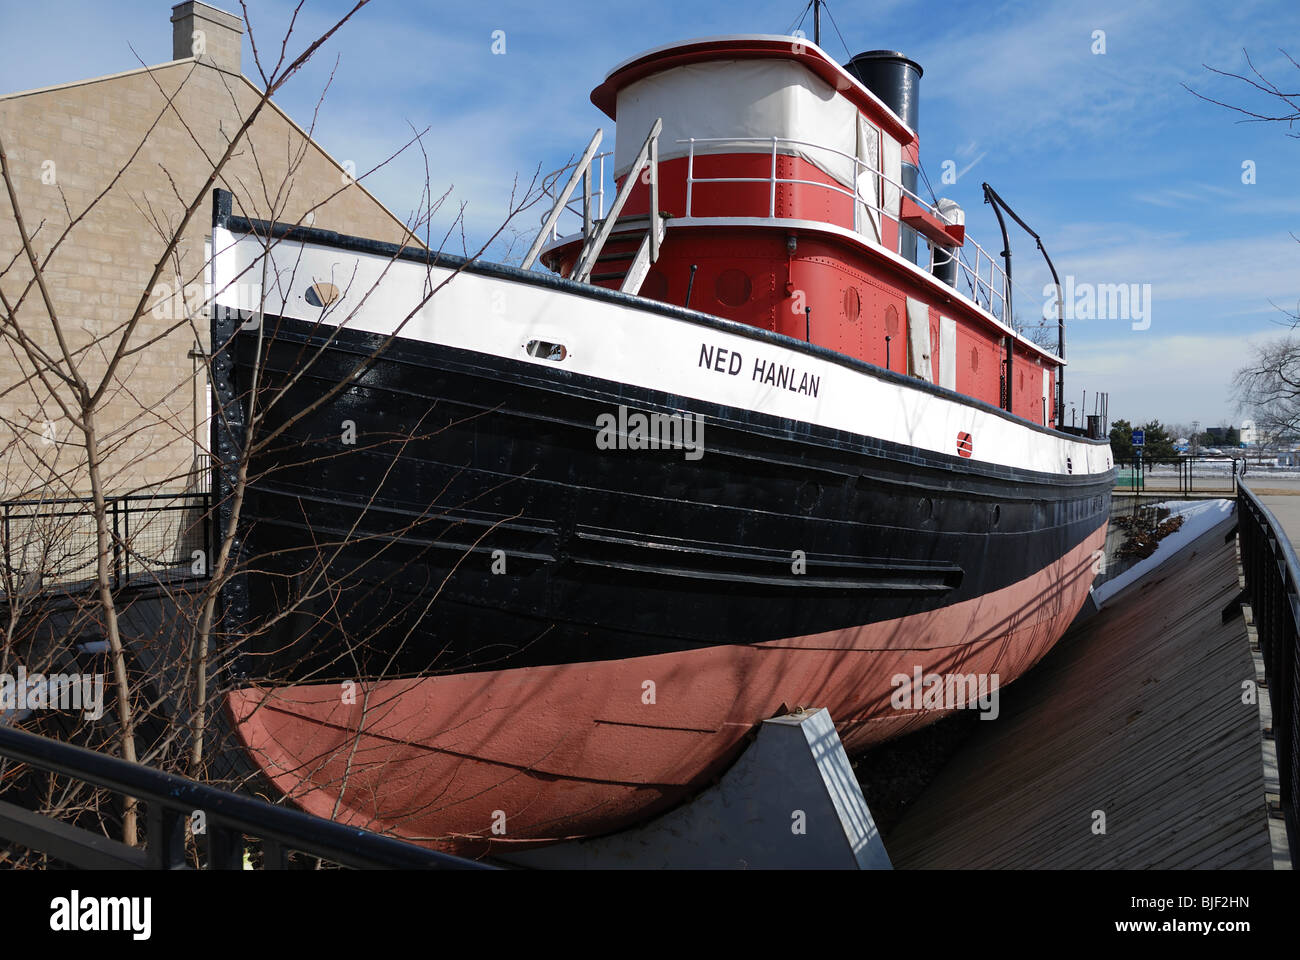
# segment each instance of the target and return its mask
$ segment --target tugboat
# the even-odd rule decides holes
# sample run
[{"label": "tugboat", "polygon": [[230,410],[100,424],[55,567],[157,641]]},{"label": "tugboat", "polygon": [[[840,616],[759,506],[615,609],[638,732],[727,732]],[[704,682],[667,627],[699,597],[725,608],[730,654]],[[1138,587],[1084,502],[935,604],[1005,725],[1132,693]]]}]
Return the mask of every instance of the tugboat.
[{"label": "tugboat", "polygon": [[896,705],[897,676],[975,674],[1005,685],[1027,670],[1057,641],[1086,599],[1106,531],[1114,469],[1107,441],[1061,424],[1064,339],[1055,353],[1015,332],[1006,271],[966,234],[961,208],[917,194],[919,65],[890,50],[860,54],[844,66],[802,37],[739,34],[661,46],[618,65],[590,96],[617,125],[611,203],[600,190],[600,131],[571,169],[522,267],[495,264],[233,215],[229,195],[217,193],[212,237],[214,448],[222,528],[230,521],[238,457],[250,434],[271,438],[252,455],[237,526],[240,572],[221,588],[222,627],[234,653],[223,717],[257,770],[291,801],[312,813],[463,853],[610,833],[669,809],[709,784],[739,755],[760,721],[801,706],[828,708],[850,752],[914,730],[951,711],[952,703]]}]

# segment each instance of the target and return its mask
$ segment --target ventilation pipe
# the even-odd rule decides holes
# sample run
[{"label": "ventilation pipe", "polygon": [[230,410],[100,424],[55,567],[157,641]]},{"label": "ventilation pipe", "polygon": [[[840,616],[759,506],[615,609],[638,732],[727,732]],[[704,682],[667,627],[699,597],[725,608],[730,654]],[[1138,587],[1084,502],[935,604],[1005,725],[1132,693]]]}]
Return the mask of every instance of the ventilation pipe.
[{"label": "ventilation pipe", "polygon": [[[933,248],[933,274],[949,286],[956,287],[958,271],[958,248],[945,247],[935,244]],[[964,210],[957,202],[947,198],[940,198],[937,203],[937,210],[948,224],[965,224]]]}]

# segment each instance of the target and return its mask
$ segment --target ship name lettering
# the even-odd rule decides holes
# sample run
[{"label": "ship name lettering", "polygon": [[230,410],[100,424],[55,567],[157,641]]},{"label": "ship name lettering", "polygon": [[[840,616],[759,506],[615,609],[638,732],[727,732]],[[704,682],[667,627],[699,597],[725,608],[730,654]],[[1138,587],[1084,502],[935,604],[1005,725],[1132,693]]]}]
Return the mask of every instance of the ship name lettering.
[{"label": "ship name lettering", "polygon": [[774,361],[766,362],[756,357],[751,380],[815,398],[819,396],[820,377]]},{"label": "ship name lettering", "polygon": [[702,344],[700,353],[699,366],[710,370],[735,376],[739,374],[743,366],[743,357],[738,351]]}]

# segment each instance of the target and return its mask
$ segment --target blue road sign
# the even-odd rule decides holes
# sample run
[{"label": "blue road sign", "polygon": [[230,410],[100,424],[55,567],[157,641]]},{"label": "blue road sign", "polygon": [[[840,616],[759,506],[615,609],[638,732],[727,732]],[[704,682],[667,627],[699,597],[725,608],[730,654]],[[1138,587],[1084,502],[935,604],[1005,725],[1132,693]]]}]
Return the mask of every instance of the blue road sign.
[{"label": "blue road sign", "polygon": [[1144,430],[1139,429],[1133,431],[1131,442],[1133,446],[1138,447],[1144,446],[1145,440]]}]

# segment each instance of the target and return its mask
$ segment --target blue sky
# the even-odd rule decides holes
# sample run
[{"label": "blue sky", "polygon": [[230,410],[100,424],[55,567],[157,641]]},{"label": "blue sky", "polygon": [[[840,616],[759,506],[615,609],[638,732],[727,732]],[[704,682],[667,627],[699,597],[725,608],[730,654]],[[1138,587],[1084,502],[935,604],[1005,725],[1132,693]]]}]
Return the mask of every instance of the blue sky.
[{"label": "blue sky", "polygon": [[[1081,283],[1151,284],[1150,327],[1136,331],[1128,320],[1075,320],[1069,328],[1069,400],[1077,403],[1080,390],[1109,390],[1111,417],[1209,425],[1240,419],[1227,384],[1253,344],[1286,333],[1278,307],[1296,310],[1300,298],[1300,188],[1300,145],[1281,124],[1246,124],[1228,110],[1199,101],[1180,86],[1184,81],[1207,95],[1269,112],[1274,104],[1242,84],[1214,76],[1202,64],[1242,73],[1247,50],[1259,71],[1289,91],[1300,88],[1300,71],[1286,61],[1278,46],[1300,59],[1300,5],[1291,0],[1077,0],[973,3],[944,0],[831,1],[830,8],[845,44],[826,18],[822,46],[841,61],[862,49],[899,48],[923,65],[920,120],[921,158],[935,191],[963,203],[971,235],[994,253],[1001,248],[995,223],[980,194],[985,179],[1041,234],[1060,271]],[[277,100],[292,116],[307,124],[337,56],[337,72],[317,125],[317,139],[336,157],[368,170],[424,127],[434,190],[468,203],[466,229],[472,247],[487,237],[504,213],[512,178],[561,166],[602,125],[612,146],[613,124],[589,103],[588,94],[614,64],[648,47],[691,37],[730,33],[784,33],[801,12],[802,0],[726,3],[571,0],[563,5],[513,1],[447,4],[377,1],[360,14]],[[138,0],[20,4],[6,0],[0,10],[0,90],[12,91],[109,73],[170,59],[169,3]],[[402,218],[419,204],[425,161],[412,151],[366,182]],[[1019,313],[1038,312],[1046,273],[1030,239],[1013,235]],[[256,0],[247,6],[255,35],[279,42],[293,5],[280,0]],[[349,5],[335,0],[306,0],[294,50]],[[940,183],[945,160],[964,173],[955,185]],[[495,30],[505,31],[506,54],[491,53]],[[1242,183],[1244,161],[1254,162],[1256,183]],[[1105,31],[1105,54],[1093,53],[1097,30]],[[244,72],[254,75],[246,39]]]}]

